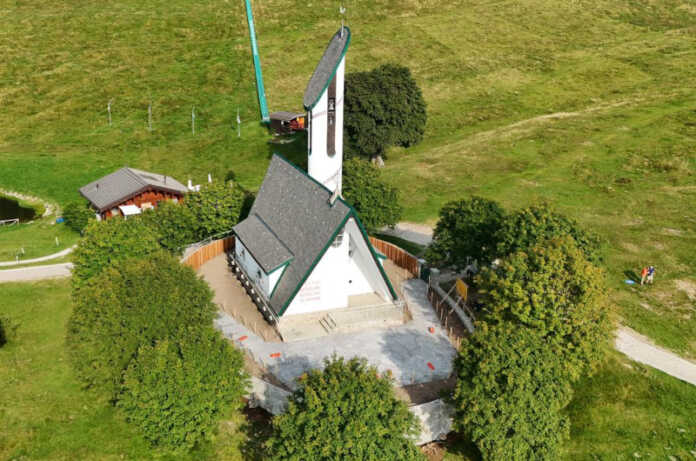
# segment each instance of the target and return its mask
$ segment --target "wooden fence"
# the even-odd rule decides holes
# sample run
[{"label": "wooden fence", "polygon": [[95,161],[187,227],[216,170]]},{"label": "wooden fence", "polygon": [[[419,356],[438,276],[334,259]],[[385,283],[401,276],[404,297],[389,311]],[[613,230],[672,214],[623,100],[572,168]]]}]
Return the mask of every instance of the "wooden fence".
[{"label": "wooden fence", "polygon": [[190,255],[185,258],[182,263],[193,268],[195,270],[199,269],[202,265],[217,256],[234,247],[235,237],[231,236],[222,239],[216,240],[198,249]]},{"label": "wooden fence", "polygon": [[406,270],[417,278],[420,276],[420,264],[417,258],[401,248],[391,243],[373,237],[369,237],[372,245],[396,265]]}]

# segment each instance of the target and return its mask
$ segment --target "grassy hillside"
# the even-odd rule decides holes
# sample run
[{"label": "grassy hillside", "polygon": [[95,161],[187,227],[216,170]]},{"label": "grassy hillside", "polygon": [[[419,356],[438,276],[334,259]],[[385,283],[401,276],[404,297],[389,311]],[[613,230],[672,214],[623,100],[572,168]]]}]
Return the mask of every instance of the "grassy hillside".
[{"label": "grassy hillside", "polygon": [[[390,181],[402,189],[407,219],[433,222],[442,203],[472,192],[498,199],[510,208],[546,200],[601,233],[608,241],[608,264],[616,310],[628,325],[677,351],[696,358],[696,277],[695,152],[696,140],[696,3],[692,0],[464,1],[346,0],[353,41],[348,57],[348,70],[365,70],[385,61],[407,64],[423,88],[429,111],[426,139],[417,147],[389,152],[385,173]],[[243,3],[218,0],[205,3],[177,0],[94,2],[20,2],[0,0],[0,49],[4,58],[0,71],[0,186],[65,202],[77,197],[78,186],[125,164],[201,181],[209,171],[217,178],[233,169],[244,186],[258,188],[274,146],[260,125]],[[283,0],[254,0],[262,62],[271,110],[300,109],[304,87],[327,41],[338,26],[338,3]],[[645,263],[657,266],[657,286],[641,290],[624,286],[625,272],[638,271]],[[304,148],[299,140],[281,150],[300,160]],[[244,124],[238,139],[234,123],[238,107]],[[195,105],[198,131],[192,136],[189,118]],[[147,131],[147,105],[153,106],[153,132]],[[112,100],[113,125],[108,127],[106,106]]]}]

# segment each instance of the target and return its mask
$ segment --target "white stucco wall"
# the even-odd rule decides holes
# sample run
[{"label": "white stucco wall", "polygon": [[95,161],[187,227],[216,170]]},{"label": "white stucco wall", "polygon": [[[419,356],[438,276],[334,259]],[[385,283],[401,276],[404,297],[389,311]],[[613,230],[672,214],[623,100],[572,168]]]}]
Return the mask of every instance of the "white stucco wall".
[{"label": "white stucco wall", "polygon": [[270,274],[266,274],[243,244],[238,237],[235,241],[235,255],[238,262],[242,267],[248,276],[264,294],[268,298],[279,279],[285,269],[284,267],[274,271]]},{"label": "white stucco wall", "polygon": [[311,139],[309,146],[308,169],[309,175],[326,186],[330,190],[334,190],[341,185],[341,175],[335,176],[342,168],[343,152],[343,126],[344,92],[345,56],[338,67],[335,75],[336,83],[336,97],[335,122],[337,127],[335,135],[335,155],[330,157],[327,153],[327,123],[328,101],[328,91],[324,91],[318,102],[310,113],[309,135]]},{"label": "white stucco wall", "polygon": [[324,256],[314,269],[284,314],[284,317],[288,316],[348,307],[348,296],[376,292],[386,301],[392,299],[386,284],[355,221],[351,218],[346,225],[343,240],[340,247],[329,247]]}]

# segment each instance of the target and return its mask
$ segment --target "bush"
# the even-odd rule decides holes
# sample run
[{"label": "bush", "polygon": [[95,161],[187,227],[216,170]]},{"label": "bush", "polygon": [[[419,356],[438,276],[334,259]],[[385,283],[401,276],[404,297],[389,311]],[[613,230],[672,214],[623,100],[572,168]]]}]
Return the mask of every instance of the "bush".
[{"label": "bush", "polygon": [[382,179],[380,170],[366,161],[356,158],[345,160],[343,168],[342,190],[346,200],[355,208],[363,224],[370,230],[375,230],[385,226],[394,226],[400,218],[402,213],[402,208],[399,202],[397,190],[389,185]]},{"label": "bush", "polygon": [[547,206],[533,206],[508,215],[495,237],[498,242],[498,256],[502,257],[518,250],[523,250],[534,246],[542,242],[558,237],[569,236],[573,238],[588,260],[596,264],[600,263],[602,259],[600,251],[601,247],[599,237],[580,228],[576,222],[554,212]]},{"label": "bush", "polygon": [[348,151],[356,151],[363,155],[372,157],[383,154],[389,146],[410,146],[422,141],[427,120],[426,105],[421,91],[408,68],[396,65],[383,65],[369,72],[347,73],[345,85],[345,129]]},{"label": "bush", "polygon": [[18,326],[12,319],[6,316],[0,316],[0,347],[14,340]]},{"label": "bush", "polygon": [[185,205],[176,203],[169,201],[163,201],[155,209],[146,211],[142,215],[142,219],[147,226],[150,226],[158,237],[159,244],[164,248],[172,252],[177,253],[181,252],[186,246],[195,242],[197,238],[197,222],[191,210]]},{"label": "bush", "polygon": [[244,363],[242,354],[211,328],[181,330],[176,339],[159,341],[154,346],[147,344],[141,346],[136,357],[125,372],[124,382],[118,405],[124,412],[128,420],[138,426],[146,439],[152,444],[173,451],[187,451],[214,434],[220,419],[232,410],[240,408],[249,381],[243,370]]},{"label": "bush", "polygon": [[72,282],[74,287],[78,288],[91,278],[98,274],[105,268],[116,262],[131,258],[145,256],[161,248],[159,242],[160,236],[139,217],[132,217],[128,219],[114,218],[102,221],[91,221],[85,229],[84,236],[73,253],[72,259],[74,264]]},{"label": "bush", "polygon": [[89,221],[95,219],[95,213],[86,202],[78,203],[80,202],[72,202],[65,207],[63,211],[63,217],[67,226],[77,232],[82,233]]},{"label": "bush", "polygon": [[377,461],[388,460],[419,460],[424,458],[409,438],[417,434],[418,428],[417,420],[408,410],[405,403],[396,398],[389,379],[379,377],[376,368],[367,366],[366,361],[355,358],[346,362],[341,358],[333,358],[326,361],[324,370],[314,370],[300,379],[299,387],[291,396],[287,412],[275,417],[273,421],[273,434],[266,445],[272,460],[294,461],[351,460]]},{"label": "bush", "polygon": [[201,187],[201,191],[189,193],[185,200],[185,204],[190,210],[196,223],[195,236],[198,241],[214,235],[229,231],[238,223],[248,194],[238,183],[216,181],[212,183],[207,183]]},{"label": "bush", "polygon": [[511,323],[520,328],[527,328],[535,331],[549,347],[553,347],[561,356],[568,376],[574,379],[596,368],[603,358],[608,342],[611,325],[609,319],[603,271],[588,261],[569,236],[540,244],[526,251],[518,251],[504,260],[498,269],[485,268],[478,277],[479,299],[485,305],[484,321],[490,324]]},{"label": "bush", "polygon": [[158,340],[174,338],[182,327],[209,327],[217,310],[212,301],[212,294],[208,286],[190,268],[180,265],[177,259],[164,252],[158,252],[141,259],[129,259],[103,270],[99,277],[92,277],[74,296],[74,308],[68,323],[67,343],[76,373],[85,386],[104,390],[111,399],[115,398],[120,388],[123,372],[140,347],[153,344]]},{"label": "bush", "polygon": [[569,421],[560,411],[570,402],[572,394],[569,382],[562,378],[562,359],[550,348],[545,346],[542,338],[533,331],[508,323],[489,328],[484,324],[469,338],[464,340],[455,364],[455,370],[458,378],[453,397],[455,405],[454,428],[467,434],[479,449],[484,460],[559,460],[559,450],[563,441],[569,437]]},{"label": "bush", "polygon": [[468,258],[472,258],[481,263],[488,263],[494,259],[497,245],[496,234],[501,227],[505,216],[504,210],[494,201],[475,196],[470,198],[450,202],[444,205],[440,211],[438,221],[433,236],[433,241],[428,249],[427,258],[432,262],[461,267],[465,267],[468,263]]}]

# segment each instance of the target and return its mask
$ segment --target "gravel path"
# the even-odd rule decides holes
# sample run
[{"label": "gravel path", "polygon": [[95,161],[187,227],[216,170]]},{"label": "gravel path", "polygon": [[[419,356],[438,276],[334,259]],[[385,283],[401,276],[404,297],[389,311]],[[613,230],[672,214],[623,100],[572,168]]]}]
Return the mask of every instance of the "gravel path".
[{"label": "gravel path", "polygon": [[661,348],[652,344],[649,339],[641,335],[629,328],[622,326],[616,331],[615,348],[633,360],[648,365],[674,377],[696,386],[696,363],[684,359],[671,352]]},{"label": "gravel path", "polygon": [[22,268],[18,269],[2,270],[0,272],[0,283],[7,282],[20,282],[33,281],[47,279],[67,277],[71,276],[72,263],[65,263],[61,264],[46,265]]},{"label": "gravel path", "polygon": [[5,267],[9,266],[29,264],[46,261],[63,257],[71,253],[76,247],[74,244],[73,246],[56,253],[42,257],[25,260],[14,261],[0,262],[0,267]]},{"label": "gravel path", "polygon": [[381,229],[384,234],[390,235],[425,246],[429,245],[432,241],[433,231],[433,227],[428,225],[410,222],[399,222],[393,229],[387,228]]}]

